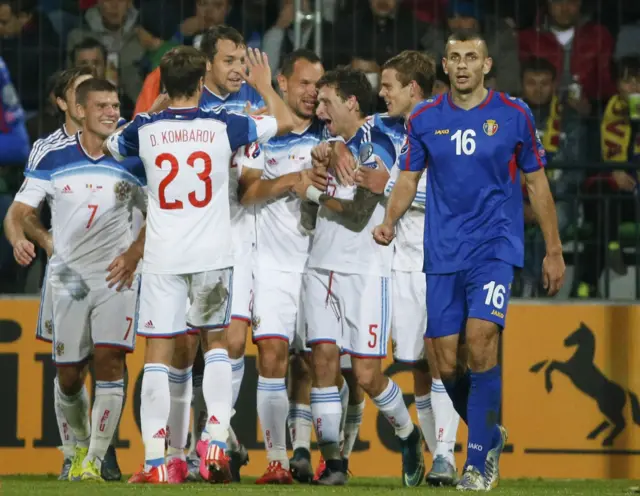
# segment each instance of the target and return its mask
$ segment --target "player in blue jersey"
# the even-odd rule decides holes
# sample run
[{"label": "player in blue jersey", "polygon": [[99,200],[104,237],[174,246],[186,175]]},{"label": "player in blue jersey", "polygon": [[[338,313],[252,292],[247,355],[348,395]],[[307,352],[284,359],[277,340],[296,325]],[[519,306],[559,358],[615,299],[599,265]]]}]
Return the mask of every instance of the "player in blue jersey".
[{"label": "player in blue jersey", "polygon": [[[413,201],[422,171],[428,169],[424,269],[427,279],[427,306],[429,318],[426,337],[433,338],[436,360],[446,389],[469,430],[467,459],[463,476],[457,487],[461,490],[489,490],[497,485],[499,479],[498,462],[506,440],[506,430],[498,424],[501,402],[501,374],[498,362],[499,334],[504,327],[514,267],[522,267],[524,257],[522,196],[518,171],[524,172],[532,204],[544,235],[547,251],[543,264],[544,283],[550,295],[556,294],[563,283],[564,266],[554,204],[544,171],[545,155],[535,133],[533,118],[528,108],[521,100],[484,88],[483,82],[492,65],[484,39],[477,33],[454,33],[448,40],[443,64],[452,84],[451,93],[424,101],[416,107],[407,122],[408,144],[401,158],[404,169],[398,178],[387,207],[384,222],[374,230],[374,239],[385,246],[394,239],[396,223]],[[468,349],[468,372],[456,375],[456,360],[460,334],[464,334]]]}]

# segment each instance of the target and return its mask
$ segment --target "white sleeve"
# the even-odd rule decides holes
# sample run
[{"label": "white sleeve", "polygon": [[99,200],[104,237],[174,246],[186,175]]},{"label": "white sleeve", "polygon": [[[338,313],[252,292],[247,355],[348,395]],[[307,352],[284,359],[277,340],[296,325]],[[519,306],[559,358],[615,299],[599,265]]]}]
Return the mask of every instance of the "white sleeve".
[{"label": "white sleeve", "polygon": [[277,121],[275,117],[266,115],[267,116],[253,116],[249,117],[255,122],[256,127],[257,141],[261,143],[265,143],[266,142],[277,134],[278,130],[278,125]]},{"label": "white sleeve", "polygon": [[42,201],[48,196],[52,196],[53,192],[51,182],[47,180],[31,177],[25,179],[20,189],[13,200],[30,206],[34,208],[38,208]]},{"label": "white sleeve", "polygon": [[238,175],[241,175],[242,169],[246,167],[247,168],[262,170],[264,169],[264,155],[263,151],[258,143],[252,143],[239,148],[234,155],[232,161],[234,166],[238,168]]}]

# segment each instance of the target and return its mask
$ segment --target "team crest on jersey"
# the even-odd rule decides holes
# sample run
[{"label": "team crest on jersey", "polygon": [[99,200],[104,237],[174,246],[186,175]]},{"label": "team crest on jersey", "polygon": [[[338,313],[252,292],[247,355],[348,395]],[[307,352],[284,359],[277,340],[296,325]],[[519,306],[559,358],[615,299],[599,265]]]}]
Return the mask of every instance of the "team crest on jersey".
[{"label": "team crest on jersey", "polygon": [[489,136],[492,136],[496,134],[499,128],[498,124],[495,120],[489,119],[484,123],[483,128],[484,132]]},{"label": "team crest on jersey", "polygon": [[63,343],[57,343],[56,346],[56,355],[58,356],[62,356],[64,353],[64,348],[65,348]]},{"label": "team crest on jersey", "polygon": [[259,329],[261,321],[260,317],[255,315],[253,315],[251,321],[252,330],[254,331]]},{"label": "team crest on jersey", "polygon": [[44,325],[44,329],[47,335],[52,335],[53,331],[53,325],[52,320],[49,319],[45,321]]},{"label": "team crest on jersey", "polygon": [[114,192],[117,200],[122,202],[126,201],[129,197],[132,191],[132,185],[126,181],[120,181],[114,185]]}]

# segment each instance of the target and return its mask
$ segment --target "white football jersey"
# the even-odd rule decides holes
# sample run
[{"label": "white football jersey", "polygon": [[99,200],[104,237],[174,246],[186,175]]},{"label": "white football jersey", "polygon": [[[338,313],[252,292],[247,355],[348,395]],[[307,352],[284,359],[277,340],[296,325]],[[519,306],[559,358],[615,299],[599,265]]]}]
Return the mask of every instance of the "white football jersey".
[{"label": "white football jersey", "polygon": [[234,151],[247,144],[257,141],[264,142],[277,133],[277,121],[271,116],[250,117],[217,109],[206,111],[193,107],[167,110],[153,115],[140,114],[125,128],[108,139],[107,144],[112,154],[119,160],[127,156],[140,156],[145,168],[148,186],[148,208],[143,273],[170,274],[189,274],[234,266],[231,237],[229,198],[229,169]]},{"label": "white football jersey", "polygon": [[[253,250],[255,243],[255,218],[256,206],[242,206],[238,199],[238,187],[239,179],[243,167],[258,169],[263,169],[263,157],[259,146],[249,145],[249,147],[238,150],[234,156],[230,173],[229,192],[231,219],[231,228],[233,243],[233,251],[237,263],[242,263],[251,260]],[[255,112],[265,106],[263,99],[252,86],[244,83],[238,92],[228,94],[223,97],[204,86],[199,105],[201,109],[206,110],[221,108],[234,112],[243,113],[248,102],[251,111]]]},{"label": "white football jersey", "polygon": [[262,150],[262,146],[257,143],[253,143],[244,146],[237,150],[233,157],[231,166],[229,187],[229,191],[233,247],[236,263],[251,262],[256,241],[255,211],[259,210],[252,206],[246,207],[240,204],[238,195],[239,181],[244,168],[264,170],[264,154]]},{"label": "white football jersey", "polygon": [[[301,200],[296,196],[289,193],[264,203],[257,212],[256,223],[256,262],[259,267],[281,271],[302,273],[306,266],[311,244],[311,237],[299,229]],[[262,146],[264,157],[263,179],[274,179],[289,173],[298,172],[311,167],[311,149],[321,141],[324,131],[324,124],[315,120],[307,129],[300,133],[291,133],[273,138]]]},{"label": "white football jersey", "polygon": [[[312,268],[316,268],[348,274],[368,274],[390,277],[393,252],[393,247],[377,245],[371,233],[373,229],[383,221],[385,206],[379,202],[366,226],[359,232],[350,227],[349,221],[340,215],[322,206],[319,210],[308,266]],[[395,149],[390,139],[384,132],[367,121],[346,144],[361,166],[376,168],[375,157],[379,157],[389,170],[394,166],[397,157]],[[356,191],[356,186],[347,187],[339,185],[336,179],[329,174],[330,183],[326,193],[339,199],[352,200]]]},{"label": "white football jersey", "polygon": [[[422,272],[423,264],[426,187],[427,174],[423,173],[419,182],[416,196],[410,208],[399,220],[396,227],[396,234],[394,246],[393,270],[408,272]],[[404,148],[408,146],[406,129],[404,119],[391,117],[386,114],[375,114],[372,118],[375,126],[384,131],[393,143],[398,157],[402,154]],[[395,163],[391,171],[391,176],[385,188],[385,196],[389,196],[397,178],[400,172],[399,163]]]},{"label": "white football jersey", "polygon": [[81,146],[78,134],[42,146],[29,163],[25,172],[26,179],[14,200],[37,208],[45,198],[51,205],[54,252],[49,262],[52,281],[67,285],[84,282],[90,285],[104,285],[108,267],[114,259],[128,249],[134,239],[132,228],[132,216],[134,207],[144,209],[144,171],[139,159],[133,158],[121,163],[107,156],[96,159],[89,157]]}]

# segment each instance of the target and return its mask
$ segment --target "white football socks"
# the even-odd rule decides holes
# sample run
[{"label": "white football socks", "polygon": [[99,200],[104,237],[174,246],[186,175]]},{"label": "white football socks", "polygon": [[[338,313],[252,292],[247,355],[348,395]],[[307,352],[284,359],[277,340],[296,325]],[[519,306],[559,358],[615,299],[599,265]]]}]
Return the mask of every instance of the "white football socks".
[{"label": "white football socks", "polygon": [[264,441],[267,453],[267,458],[269,462],[277,461],[281,463],[283,467],[288,470],[289,464],[286,446],[286,419],[288,412],[289,406],[286,387],[284,378],[266,378],[261,376],[258,378],[257,395],[257,411],[260,421],[262,429]]},{"label": "white football socks", "polygon": [[311,406],[306,404],[296,403],[290,403],[288,419],[287,421],[293,450],[300,448],[310,451],[311,437],[311,432],[313,420]]},{"label": "white football socks", "polygon": [[311,409],[319,448],[325,460],[340,460],[340,424],[342,413],[341,401],[337,386],[332,386],[323,388],[312,388],[311,393]]},{"label": "white football socks", "polygon": [[376,397],[372,399],[374,403],[387,419],[394,428],[396,435],[402,439],[407,439],[413,431],[414,427],[407,408],[405,404],[401,390],[390,378],[385,390]]},{"label": "white football socks", "polygon": [[92,410],[91,427],[91,436],[89,448],[85,462],[97,460],[101,463],[112,440],[119,423],[124,399],[124,378],[117,381],[101,381],[97,380],[95,384],[95,397]]},{"label": "white football socks", "polygon": [[215,441],[226,449],[226,445],[230,423],[232,404],[232,369],[227,350],[219,348],[206,352],[204,356],[205,364],[202,386],[204,399],[207,407],[207,422],[205,428],[207,441]]},{"label": "white football socks", "polygon": [[89,447],[90,437],[91,432],[90,428],[89,411],[89,396],[85,386],[83,385],[79,392],[72,396],[65,395],[62,391],[59,382],[56,382],[55,394],[58,396],[58,403],[69,426],[75,437],[77,446],[87,448]]},{"label": "white football socks", "polygon": [[141,390],[141,405],[140,409],[141,419],[141,429],[145,452],[145,470],[149,471],[153,467],[165,464],[165,443],[167,435],[166,428],[170,413],[171,402],[169,380],[169,367],[159,363],[146,363],[144,369]]},{"label": "white football socks", "polygon": [[190,414],[190,406],[193,392],[192,367],[181,369],[177,369],[169,366],[170,413],[167,424],[168,436],[168,457],[171,458],[177,457],[183,460],[185,459],[185,450],[189,432]]},{"label": "white football socks", "polygon": [[74,457],[75,453],[76,439],[74,434],[65,417],[60,400],[58,381],[57,376],[54,380],[54,409],[59,432],[61,440],[61,449],[65,459],[70,459]]},{"label": "white football socks", "polygon": [[455,467],[455,460],[454,451],[460,417],[456,411],[450,398],[441,380],[433,379],[432,383],[431,400],[435,422],[436,446],[435,455],[443,455]]},{"label": "white football socks", "polygon": [[357,439],[363,416],[363,412],[365,408],[365,401],[355,405],[348,405],[345,425],[344,430],[344,440],[342,454],[343,458],[349,458]]}]

